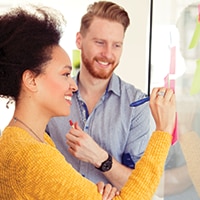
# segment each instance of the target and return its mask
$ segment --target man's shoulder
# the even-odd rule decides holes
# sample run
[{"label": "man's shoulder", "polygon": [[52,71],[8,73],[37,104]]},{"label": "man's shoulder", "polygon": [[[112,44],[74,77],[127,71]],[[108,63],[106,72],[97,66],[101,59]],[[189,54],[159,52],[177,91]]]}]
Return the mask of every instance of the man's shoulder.
[{"label": "man's shoulder", "polygon": [[119,77],[121,90],[122,91],[126,92],[127,94],[140,97],[141,95],[141,97],[145,95],[145,94],[142,90],[138,88],[134,85],[124,80]]},{"label": "man's shoulder", "polygon": [[131,83],[127,82],[127,81],[122,79],[119,75],[113,74],[111,81],[111,83],[115,85],[115,86],[117,85],[120,89],[122,91],[128,91],[134,93],[132,94],[138,93],[136,94],[142,95],[145,93],[141,91],[142,90],[136,87],[136,86]]}]

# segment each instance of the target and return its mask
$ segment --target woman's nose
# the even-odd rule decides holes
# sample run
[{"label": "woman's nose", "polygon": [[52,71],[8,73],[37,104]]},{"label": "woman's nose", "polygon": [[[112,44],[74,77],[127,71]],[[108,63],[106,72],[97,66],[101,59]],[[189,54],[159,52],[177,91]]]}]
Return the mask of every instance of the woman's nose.
[{"label": "woman's nose", "polygon": [[71,78],[71,82],[70,85],[72,89],[73,93],[74,92],[78,90],[78,87],[75,81]]}]

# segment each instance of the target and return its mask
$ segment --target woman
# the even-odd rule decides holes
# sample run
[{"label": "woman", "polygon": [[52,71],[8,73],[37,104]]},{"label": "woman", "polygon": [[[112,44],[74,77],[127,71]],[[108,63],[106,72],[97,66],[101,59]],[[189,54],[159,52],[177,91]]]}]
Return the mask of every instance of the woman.
[{"label": "woman", "polygon": [[[102,199],[102,195],[97,190],[97,186],[76,172],[55,147],[52,141],[45,132],[46,125],[51,117],[58,116],[65,116],[70,113],[71,99],[73,92],[77,90],[77,86],[70,76],[71,70],[71,64],[68,54],[59,46],[59,42],[61,35],[61,21],[57,18],[58,14],[43,8],[35,8],[35,13],[18,8],[6,14],[0,16],[0,96],[12,98],[15,102],[15,109],[13,117],[8,125],[3,132],[0,141],[1,156],[0,157],[0,199],[49,199],[58,200],[67,199],[96,199],[94,200]],[[122,189],[119,195],[112,199],[151,199],[156,189],[163,171],[164,163],[171,143],[175,114],[175,97],[172,90],[163,88],[155,88],[152,92],[150,102],[151,110],[156,123],[156,129],[151,138],[145,153],[141,159],[137,164],[135,169]]]}]

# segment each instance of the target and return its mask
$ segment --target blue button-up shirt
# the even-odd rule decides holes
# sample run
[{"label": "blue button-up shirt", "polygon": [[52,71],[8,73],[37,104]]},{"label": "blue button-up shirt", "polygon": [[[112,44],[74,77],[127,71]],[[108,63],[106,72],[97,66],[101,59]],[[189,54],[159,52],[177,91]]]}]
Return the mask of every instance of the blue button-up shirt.
[{"label": "blue button-up shirt", "polygon": [[[143,153],[150,137],[150,111],[148,103],[142,105],[137,107],[130,107],[130,103],[139,99],[143,98],[145,94],[131,85],[121,80],[117,75],[113,74],[113,75],[104,94],[95,107],[90,115],[88,113],[87,107],[84,101],[81,97],[79,91],[75,92],[72,98],[71,114],[67,117],[56,117],[51,119],[47,127],[47,131],[54,141],[57,147],[69,163],[71,163],[74,168],[87,178],[96,183],[100,181],[108,182],[103,173],[90,164],[79,160],[71,155],[68,151],[65,135],[70,130],[69,120],[77,121],[80,127],[92,137],[96,142],[119,162],[131,168],[134,168],[136,162],[139,160]],[[78,75],[75,80],[78,84]]]}]

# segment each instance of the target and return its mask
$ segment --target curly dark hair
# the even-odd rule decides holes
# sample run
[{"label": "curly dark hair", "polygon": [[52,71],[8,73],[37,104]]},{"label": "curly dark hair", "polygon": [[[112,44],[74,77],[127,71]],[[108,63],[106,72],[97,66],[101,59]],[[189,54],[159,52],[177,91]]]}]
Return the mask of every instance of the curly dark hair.
[{"label": "curly dark hair", "polygon": [[7,97],[11,98],[16,101],[18,98],[20,90],[22,75],[25,70],[30,70],[34,72],[36,76],[42,72],[42,68],[44,64],[48,62],[51,58],[52,47],[59,44],[62,33],[62,24],[65,24],[65,21],[62,15],[55,10],[51,8],[45,7],[40,7],[29,5],[31,9],[29,10],[23,7],[24,8],[19,7],[12,9],[8,12],[0,15],[0,97]]},{"label": "curly dark hair", "polygon": [[90,26],[94,18],[96,17],[104,19],[111,21],[117,22],[123,25],[124,29],[124,33],[125,32],[130,23],[130,19],[127,12],[126,12],[124,8],[118,5],[113,2],[105,1],[100,1],[96,2],[93,2],[95,3],[89,5],[87,9],[87,13],[84,15],[83,16],[81,20],[81,24],[80,31],[83,35],[86,34],[86,33]]}]

